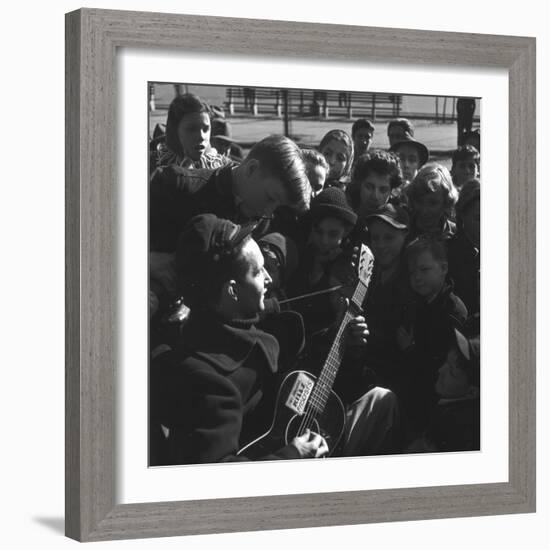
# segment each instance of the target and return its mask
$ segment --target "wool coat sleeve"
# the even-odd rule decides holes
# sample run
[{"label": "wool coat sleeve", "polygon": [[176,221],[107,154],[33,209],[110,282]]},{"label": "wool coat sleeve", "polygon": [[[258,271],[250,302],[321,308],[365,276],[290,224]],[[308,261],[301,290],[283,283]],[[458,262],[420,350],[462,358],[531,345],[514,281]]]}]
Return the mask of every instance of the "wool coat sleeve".
[{"label": "wool coat sleeve", "polygon": [[[174,379],[165,389],[167,398],[166,417],[170,427],[171,448],[176,461],[180,463],[203,463],[237,461],[247,461],[247,457],[237,454],[241,445],[240,438],[243,420],[244,407],[239,389],[229,377],[199,360],[188,359],[179,374],[179,381],[174,384]],[[298,452],[294,446],[287,446],[270,455],[261,458],[264,460],[299,458]]]}]

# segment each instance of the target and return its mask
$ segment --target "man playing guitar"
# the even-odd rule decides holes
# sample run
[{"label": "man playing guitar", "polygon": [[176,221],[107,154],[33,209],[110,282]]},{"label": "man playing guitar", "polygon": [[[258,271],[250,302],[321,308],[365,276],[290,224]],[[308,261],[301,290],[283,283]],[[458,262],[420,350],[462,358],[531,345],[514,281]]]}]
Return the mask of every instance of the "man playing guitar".
[{"label": "man playing guitar", "polygon": [[[264,296],[271,280],[266,270],[260,249],[251,236],[253,226],[240,226],[209,213],[192,219],[180,237],[176,254],[177,271],[181,292],[191,310],[191,316],[180,341],[163,365],[154,364],[150,376],[151,446],[150,465],[187,464],[251,460],[269,460],[325,457],[333,453],[337,445],[344,456],[389,452],[388,442],[397,419],[397,408],[394,395],[388,390],[374,388],[343,412],[341,433],[325,431],[319,417],[313,415],[325,390],[315,378],[300,370],[289,382],[289,391],[282,396],[293,417],[280,434],[273,428],[262,436],[269,427],[273,413],[279,366],[279,342],[274,336],[257,328],[259,317],[265,308]],[[364,317],[355,313],[347,317],[342,347],[365,346],[368,332]]]}]

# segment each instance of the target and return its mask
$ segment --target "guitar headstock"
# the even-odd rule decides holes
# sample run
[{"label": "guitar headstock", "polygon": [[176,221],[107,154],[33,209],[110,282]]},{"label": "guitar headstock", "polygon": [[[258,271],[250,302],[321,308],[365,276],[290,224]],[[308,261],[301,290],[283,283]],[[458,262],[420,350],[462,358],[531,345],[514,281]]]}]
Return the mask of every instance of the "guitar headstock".
[{"label": "guitar headstock", "polygon": [[358,277],[359,281],[355,290],[352,300],[356,307],[360,309],[367,292],[368,286],[371,280],[374,264],[374,257],[368,245],[362,244],[358,256],[357,261]]},{"label": "guitar headstock", "polygon": [[360,281],[367,287],[368,287],[371,278],[374,265],[374,257],[370,249],[366,244],[362,244],[360,249],[358,261],[358,276]]}]

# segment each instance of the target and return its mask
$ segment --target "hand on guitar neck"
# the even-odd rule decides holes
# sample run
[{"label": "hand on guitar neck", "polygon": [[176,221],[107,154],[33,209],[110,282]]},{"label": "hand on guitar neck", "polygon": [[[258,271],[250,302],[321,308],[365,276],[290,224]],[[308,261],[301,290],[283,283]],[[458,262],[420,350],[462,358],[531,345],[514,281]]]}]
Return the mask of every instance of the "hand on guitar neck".
[{"label": "hand on guitar neck", "polygon": [[303,435],[294,438],[290,444],[296,448],[301,458],[321,458],[327,455],[329,449],[326,440],[320,435],[308,429]]}]

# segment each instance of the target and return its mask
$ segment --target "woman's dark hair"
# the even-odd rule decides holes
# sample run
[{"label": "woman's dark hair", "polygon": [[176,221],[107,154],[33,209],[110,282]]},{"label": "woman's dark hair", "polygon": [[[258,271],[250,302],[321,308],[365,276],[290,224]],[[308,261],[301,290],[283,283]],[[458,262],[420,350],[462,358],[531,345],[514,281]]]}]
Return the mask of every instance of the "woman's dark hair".
[{"label": "woman's dark hair", "polygon": [[404,183],[399,158],[393,153],[381,150],[375,150],[364,154],[358,158],[353,171],[351,183],[348,189],[348,197],[353,208],[356,210],[360,207],[360,188],[362,181],[372,173],[384,176],[389,176],[389,181],[391,189],[395,189]]},{"label": "woman's dark hair", "polygon": [[194,94],[190,93],[177,96],[170,104],[167,117],[166,128],[166,145],[169,150],[179,156],[183,156],[183,152],[180,141],[178,137],[178,126],[185,115],[192,113],[207,113],[209,116],[211,112],[210,106]]}]

